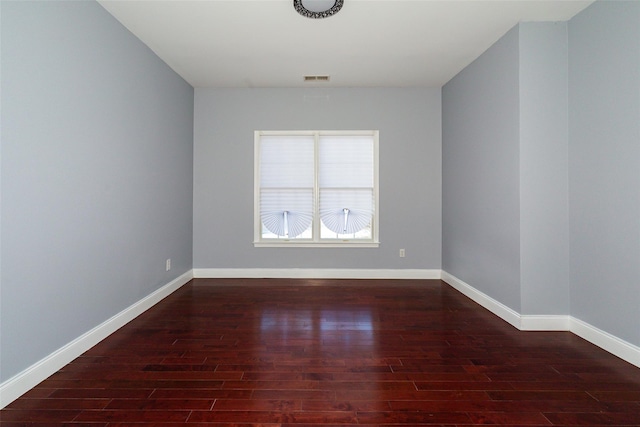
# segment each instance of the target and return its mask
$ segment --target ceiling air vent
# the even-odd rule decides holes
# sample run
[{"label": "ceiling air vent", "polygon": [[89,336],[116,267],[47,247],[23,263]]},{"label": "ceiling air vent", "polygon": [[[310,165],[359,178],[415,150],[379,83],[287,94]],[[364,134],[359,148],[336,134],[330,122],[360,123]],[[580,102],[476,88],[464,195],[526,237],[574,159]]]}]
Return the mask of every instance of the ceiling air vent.
[{"label": "ceiling air vent", "polygon": [[327,75],[307,75],[305,76],[304,77],[304,81],[307,82],[328,82],[331,78]]}]

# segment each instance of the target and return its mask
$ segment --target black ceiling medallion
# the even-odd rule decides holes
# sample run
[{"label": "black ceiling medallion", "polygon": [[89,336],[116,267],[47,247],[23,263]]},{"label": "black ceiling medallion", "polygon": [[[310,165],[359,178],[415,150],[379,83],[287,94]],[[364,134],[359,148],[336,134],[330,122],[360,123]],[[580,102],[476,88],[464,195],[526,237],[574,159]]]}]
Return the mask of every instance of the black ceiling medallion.
[{"label": "black ceiling medallion", "polygon": [[294,7],[299,14],[308,18],[315,19],[320,19],[329,17],[334,15],[343,7],[344,0],[335,0],[333,6],[324,10],[310,10],[302,3],[313,4],[313,0],[293,0]]}]

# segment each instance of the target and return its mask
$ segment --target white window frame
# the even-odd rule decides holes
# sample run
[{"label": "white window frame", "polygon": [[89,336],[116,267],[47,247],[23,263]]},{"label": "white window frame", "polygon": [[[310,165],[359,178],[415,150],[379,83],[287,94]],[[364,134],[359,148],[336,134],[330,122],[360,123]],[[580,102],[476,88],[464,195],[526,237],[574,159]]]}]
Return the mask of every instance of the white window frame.
[{"label": "white window frame", "polygon": [[[254,247],[294,247],[357,248],[379,248],[379,220],[380,216],[379,201],[379,131],[375,130],[365,131],[254,131]],[[318,176],[318,148],[320,136],[373,136],[373,148],[374,162],[373,193],[374,203],[371,228],[372,239],[320,239],[319,191]],[[314,199],[312,239],[262,239],[262,222],[260,214],[260,167],[261,163],[260,154],[260,142],[262,136],[314,136],[315,145],[314,154],[315,162]]]}]

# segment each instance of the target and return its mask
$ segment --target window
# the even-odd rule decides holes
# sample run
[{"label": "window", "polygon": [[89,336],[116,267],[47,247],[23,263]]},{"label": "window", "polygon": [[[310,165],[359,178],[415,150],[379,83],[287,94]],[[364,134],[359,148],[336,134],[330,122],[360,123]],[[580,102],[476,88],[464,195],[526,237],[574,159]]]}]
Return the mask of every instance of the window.
[{"label": "window", "polygon": [[378,131],[255,131],[255,181],[254,246],[343,246],[378,247]]}]

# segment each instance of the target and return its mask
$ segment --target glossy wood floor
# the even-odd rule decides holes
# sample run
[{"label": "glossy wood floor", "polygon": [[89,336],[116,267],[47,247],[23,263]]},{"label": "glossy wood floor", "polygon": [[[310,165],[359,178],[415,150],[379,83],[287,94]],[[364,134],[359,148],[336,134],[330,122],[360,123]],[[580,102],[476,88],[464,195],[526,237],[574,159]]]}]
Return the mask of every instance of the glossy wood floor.
[{"label": "glossy wood floor", "polygon": [[476,424],[517,426],[640,425],[640,370],[567,332],[519,332],[440,281],[197,280],[188,284],[1,411],[2,425],[88,425],[95,426],[154,425],[298,426],[305,425],[432,425],[463,426]]}]

